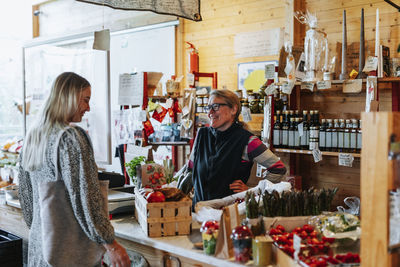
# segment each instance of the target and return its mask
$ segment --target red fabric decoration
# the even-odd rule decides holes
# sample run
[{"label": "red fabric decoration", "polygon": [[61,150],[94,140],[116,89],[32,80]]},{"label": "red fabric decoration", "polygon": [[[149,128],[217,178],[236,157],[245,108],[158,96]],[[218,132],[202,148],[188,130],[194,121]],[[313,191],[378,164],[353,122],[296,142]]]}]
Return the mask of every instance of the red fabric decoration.
[{"label": "red fabric decoration", "polygon": [[173,109],[174,108],[169,108],[168,111],[170,117],[173,118],[175,113]]},{"label": "red fabric decoration", "polygon": [[178,113],[182,113],[182,111],[179,105],[178,101],[174,101],[174,105],[173,108],[174,112]]},{"label": "red fabric decoration", "polygon": [[152,117],[154,119],[160,122],[161,123],[165,117],[167,113],[167,109],[165,109],[165,108],[161,106],[162,110],[160,113],[157,110],[157,109],[153,112]]},{"label": "red fabric decoration", "polygon": [[148,118],[145,122],[143,122],[144,131],[146,136],[147,137],[149,137],[153,132],[154,134],[154,129],[150,121],[149,120]]}]

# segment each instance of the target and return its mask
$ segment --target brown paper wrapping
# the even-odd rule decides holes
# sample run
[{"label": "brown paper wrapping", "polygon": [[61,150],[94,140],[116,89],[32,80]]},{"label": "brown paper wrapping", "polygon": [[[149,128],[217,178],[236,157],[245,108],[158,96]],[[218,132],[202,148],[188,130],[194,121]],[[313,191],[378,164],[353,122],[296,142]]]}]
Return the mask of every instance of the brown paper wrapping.
[{"label": "brown paper wrapping", "polygon": [[236,226],[240,225],[240,220],[237,202],[231,205],[223,208],[223,212],[221,216],[219,232],[216,246],[215,255],[218,258],[224,259],[228,259],[234,256],[233,243],[230,237],[232,231]]}]

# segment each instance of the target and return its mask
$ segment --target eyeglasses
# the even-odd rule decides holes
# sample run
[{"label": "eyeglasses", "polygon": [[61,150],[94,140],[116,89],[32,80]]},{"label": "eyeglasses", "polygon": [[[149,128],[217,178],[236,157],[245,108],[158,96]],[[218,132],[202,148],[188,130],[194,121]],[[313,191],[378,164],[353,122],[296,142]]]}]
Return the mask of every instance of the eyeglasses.
[{"label": "eyeglasses", "polygon": [[214,111],[218,111],[221,105],[222,106],[229,106],[228,104],[224,103],[213,103],[215,104],[208,105],[204,107],[204,109],[207,113],[208,112],[212,109]]}]

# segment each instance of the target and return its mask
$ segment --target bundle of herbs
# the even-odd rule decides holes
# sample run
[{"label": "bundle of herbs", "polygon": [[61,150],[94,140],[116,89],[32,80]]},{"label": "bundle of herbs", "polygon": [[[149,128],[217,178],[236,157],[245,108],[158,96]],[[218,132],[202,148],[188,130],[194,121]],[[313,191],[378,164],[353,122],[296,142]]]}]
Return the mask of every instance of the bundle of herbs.
[{"label": "bundle of herbs", "polygon": [[261,214],[266,217],[285,216],[302,216],[319,215],[323,211],[329,211],[333,199],[338,189],[339,188],[327,189],[317,189],[312,188],[302,191],[296,191],[284,192],[280,195],[275,191],[269,194],[266,190],[262,196],[263,204],[261,208]]}]

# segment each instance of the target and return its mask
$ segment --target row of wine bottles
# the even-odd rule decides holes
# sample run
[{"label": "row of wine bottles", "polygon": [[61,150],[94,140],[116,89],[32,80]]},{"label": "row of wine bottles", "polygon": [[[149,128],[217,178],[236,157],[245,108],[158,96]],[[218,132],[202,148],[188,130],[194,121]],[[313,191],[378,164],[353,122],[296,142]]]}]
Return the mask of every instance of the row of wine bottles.
[{"label": "row of wine bottles", "polygon": [[361,120],[353,119],[322,119],[320,123],[319,110],[312,110],[309,112],[305,109],[301,117],[299,111],[287,110],[283,111],[277,110],[274,117],[273,134],[273,146],[276,148],[284,148],[310,150],[318,149],[321,151],[333,151],[347,153],[357,153],[361,152],[362,140]]}]

